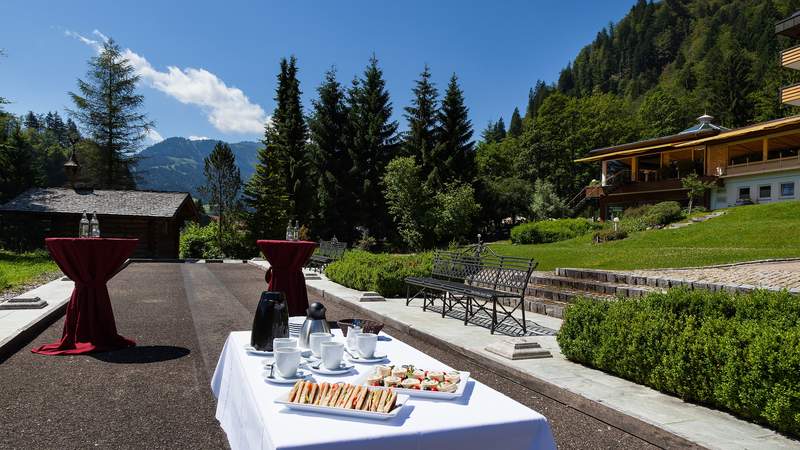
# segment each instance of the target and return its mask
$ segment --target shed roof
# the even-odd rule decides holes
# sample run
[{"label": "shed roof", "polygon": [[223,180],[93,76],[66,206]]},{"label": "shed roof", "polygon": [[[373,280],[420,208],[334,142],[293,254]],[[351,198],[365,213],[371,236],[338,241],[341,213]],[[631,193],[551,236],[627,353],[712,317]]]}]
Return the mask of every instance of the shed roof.
[{"label": "shed roof", "polygon": [[77,190],[65,188],[33,188],[24,192],[12,200],[0,206],[0,211],[19,212],[60,213],[74,213],[79,214],[85,211],[90,213],[94,211],[101,215],[139,216],[146,217],[158,217],[169,218],[174,217],[185,201],[191,198],[189,194],[184,192],[139,191],[129,190]]}]

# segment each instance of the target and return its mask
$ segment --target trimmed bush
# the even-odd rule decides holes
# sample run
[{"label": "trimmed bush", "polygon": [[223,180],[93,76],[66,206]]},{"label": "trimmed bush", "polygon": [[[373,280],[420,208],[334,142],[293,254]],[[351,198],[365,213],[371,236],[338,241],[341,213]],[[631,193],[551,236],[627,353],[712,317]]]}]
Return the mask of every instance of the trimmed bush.
[{"label": "trimmed bush", "polygon": [[358,250],[351,250],[346,252],[341,259],[328,265],[325,270],[325,274],[330,280],[356,290],[377,292],[386,298],[405,296],[406,291],[404,279],[409,276],[425,276],[430,274],[432,261],[431,253],[412,254],[408,255],[390,254],[379,254]]},{"label": "trimmed bush", "polygon": [[714,293],[701,290],[673,289],[666,293],[654,293],[642,298],[628,298],[610,302],[582,299],[568,308],[558,338],[562,352],[569,359],[691,401],[729,411],[743,418],[764,424],[796,437],[800,436],[800,298],[784,292],[757,291],[749,294]]},{"label": "trimmed bush", "polygon": [[586,234],[601,227],[599,223],[582,218],[568,219],[548,220],[526,223],[515,226],[511,231],[511,241],[516,244],[534,244],[554,242],[570,239]]},{"label": "trimmed bush", "polygon": [[611,241],[624,239],[628,237],[628,233],[623,229],[619,229],[615,231],[613,228],[606,228],[594,232],[593,237],[593,241],[596,243],[601,243]]},{"label": "trimmed bush", "polygon": [[620,227],[628,232],[642,231],[651,228],[663,226],[681,219],[684,217],[680,206],[677,202],[671,201],[658,203],[654,205],[644,205],[630,208],[624,211],[623,215],[620,221]]},{"label": "trimmed bush", "polygon": [[248,238],[246,234],[240,231],[226,232],[223,244],[224,248],[220,249],[217,243],[217,223],[211,223],[205,226],[201,226],[193,222],[189,222],[181,232],[179,243],[179,254],[181,258],[197,258],[214,259],[228,257],[245,259],[257,255],[258,251],[253,240]]}]

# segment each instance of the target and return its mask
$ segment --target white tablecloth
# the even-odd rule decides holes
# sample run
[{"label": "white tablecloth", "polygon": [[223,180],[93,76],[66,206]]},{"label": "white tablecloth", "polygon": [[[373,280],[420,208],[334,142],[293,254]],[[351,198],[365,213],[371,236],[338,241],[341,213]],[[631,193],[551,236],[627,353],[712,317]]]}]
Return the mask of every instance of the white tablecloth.
[{"label": "white tablecloth", "polygon": [[[211,383],[212,391],[218,400],[216,416],[226,433],[232,449],[332,449],[355,450],[361,449],[400,450],[425,449],[437,450],[450,449],[547,450],[556,448],[546,417],[474,380],[470,380],[461,399],[446,401],[412,398],[397,418],[387,421],[348,418],[290,410],[272,402],[276,397],[287,392],[292,387],[269,384],[263,378],[263,363],[267,358],[247,354],[244,349],[250,338],[250,331],[230,333],[223,349]],[[398,340],[383,334],[376,353],[386,353],[394,364],[412,364],[425,369],[452,369]],[[314,375],[316,382],[353,382],[366,371],[373,371],[373,365],[356,364],[356,373],[347,376],[329,377]],[[338,340],[344,341],[339,330],[334,330]]]}]

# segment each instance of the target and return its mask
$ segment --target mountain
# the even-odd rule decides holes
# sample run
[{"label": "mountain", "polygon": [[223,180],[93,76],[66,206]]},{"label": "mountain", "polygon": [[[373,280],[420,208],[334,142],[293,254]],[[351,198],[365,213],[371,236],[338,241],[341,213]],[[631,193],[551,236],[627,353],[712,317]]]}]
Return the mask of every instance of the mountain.
[{"label": "mountain", "polygon": [[[141,189],[176,191],[190,192],[195,197],[203,197],[198,190],[205,183],[203,159],[211,153],[218,140],[191,140],[180,137],[171,137],[144,149],[137,155],[141,158],[136,167],[136,172],[139,177],[136,185]],[[257,153],[261,143],[244,141],[236,143],[229,143],[240,169],[242,181],[247,181],[254,173],[257,162]]]}]

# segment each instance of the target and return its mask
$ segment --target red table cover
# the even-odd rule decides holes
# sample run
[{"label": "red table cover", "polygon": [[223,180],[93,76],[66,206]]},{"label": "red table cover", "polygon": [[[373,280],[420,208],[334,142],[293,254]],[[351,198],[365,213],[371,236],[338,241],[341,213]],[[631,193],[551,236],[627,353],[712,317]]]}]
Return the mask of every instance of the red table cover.
[{"label": "red table cover", "polygon": [[269,281],[268,290],[273,291],[280,291],[286,294],[289,312],[289,316],[305,315],[308,307],[308,299],[304,276],[302,272],[302,268],[312,255],[316,247],[316,242],[304,241],[258,240],[257,244],[267,260],[270,264]]},{"label": "red table cover", "polygon": [[106,284],[117,272],[134,251],[138,243],[137,239],[91,238],[47,238],[46,245],[56,263],[65,275],[76,283],[67,308],[62,338],[58,341],[32,349],[34,353],[49,355],[80,354],[96,351],[105,351],[134,346],[136,342],[118,335]]}]

